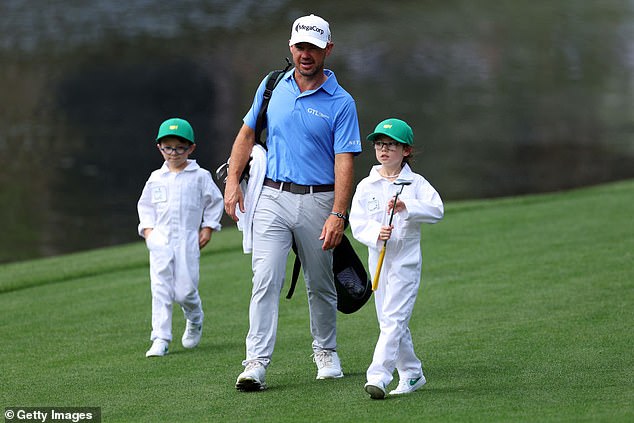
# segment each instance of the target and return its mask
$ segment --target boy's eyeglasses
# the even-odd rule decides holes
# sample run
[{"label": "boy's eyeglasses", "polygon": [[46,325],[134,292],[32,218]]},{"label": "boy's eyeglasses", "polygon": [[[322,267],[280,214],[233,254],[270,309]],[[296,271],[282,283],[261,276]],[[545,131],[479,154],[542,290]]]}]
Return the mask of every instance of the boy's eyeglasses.
[{"label": "boy's eyeglasses", "polygon": [[185,147],[183,146],[172,147],[168,146],[161,146],[163,147],[159,147],[161,151],[165,153],[165,154],[169,154],[176,153],[177,155],[181,155],[187,152],[190,148],[190,146]]},{"label": "boy's eyeglasses", "polygon": [[389,142],[375,141],[373,142],[375,150],[379,151],[383,149],[383,147],[386,147],[388,151],[395,151],[400,143],[396,142]]}]

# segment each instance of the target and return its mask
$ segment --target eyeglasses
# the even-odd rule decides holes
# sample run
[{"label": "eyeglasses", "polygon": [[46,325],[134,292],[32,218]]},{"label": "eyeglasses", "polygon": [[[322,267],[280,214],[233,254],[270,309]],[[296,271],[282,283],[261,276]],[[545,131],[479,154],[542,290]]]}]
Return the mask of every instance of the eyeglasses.
[{"label": "eyeglasses", "polygon": [[395,151],[400,143],[396,142],[389,142],[375,141],[373,142],[375,150],[379,151],[383,149],[383,147],[386,147],[388,151]]},{"label": "eyeglasses", "polygon": [[191,147],[192,146],[186,146],[188,147],[182,146],[173,147],[167,146],[163,146],[158,148],[166,154],[170,154],[175,153],[178,155],[181,155],[187,152]]}]

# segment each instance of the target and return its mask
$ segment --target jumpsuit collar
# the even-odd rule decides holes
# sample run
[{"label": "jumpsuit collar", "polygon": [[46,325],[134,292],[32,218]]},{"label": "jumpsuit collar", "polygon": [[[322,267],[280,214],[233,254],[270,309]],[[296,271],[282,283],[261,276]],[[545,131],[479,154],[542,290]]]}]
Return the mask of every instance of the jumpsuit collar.
[{"label": "jumpsuit collar", "polygon": [[[382,181],[386,181],[380,174],[378,170],[382,165],[374,165],[371,170],[369,177],[370,182],[374,183]],[[408,164],[405,164],[402,169],[397,179],[401,179],[409,181],[413,181],[413,173],[411,169]]]},{"label": "jumpsuit collar", "polygon": [[[183,172],[196,170],[200,168],[195,159],[188,159],[187,161],[187,165],[183,170]],[[159,170],[159,173],[163,174],[171,172],[170,171],[166,161],[164,162],[162,166]]]}]

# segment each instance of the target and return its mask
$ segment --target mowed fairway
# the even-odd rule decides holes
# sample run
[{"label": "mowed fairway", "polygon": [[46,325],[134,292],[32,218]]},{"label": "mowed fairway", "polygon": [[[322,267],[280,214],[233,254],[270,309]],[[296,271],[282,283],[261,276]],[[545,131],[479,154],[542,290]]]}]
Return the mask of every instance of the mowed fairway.
[{"label": "mowed fairway", "polygon": [[[291,422],[425,421],[430,422],[634,422],[634,180],[562,193],[486,201],[447,203],[443,222],[423,229],[423,281],[411,325],[417,351],[424,363],[428,385],[412,395],[372,402],[363,390],[366,369],[370,361],[378,331],[372,302],[355,315],[339,315],[339,352],[346,377],[338,380],[315,381],[305,291],[298,288],[292,300],[281,299],[279,329],[275,353],[267,374],[268,390],[257,393],[238,393],[233,385],[242,368],[250,291],[250,256],[242,254],[240,233],[230,227],[215,235],[201,258],[201,294],[206,315],[203,340],[196,350],[184,350],[180,343],[185,321],[177,306],[174,311],[174,339],[167,357],[148,359],[143,356],[150,344],[150,296],[146,249],[141,240],[135,244],[46,259],[0,266],[0,403],[3,407],[66,406],[101,406],[103,422],[200,422],[204,421]],[[354,244],[365,262],[366,248]]]}]

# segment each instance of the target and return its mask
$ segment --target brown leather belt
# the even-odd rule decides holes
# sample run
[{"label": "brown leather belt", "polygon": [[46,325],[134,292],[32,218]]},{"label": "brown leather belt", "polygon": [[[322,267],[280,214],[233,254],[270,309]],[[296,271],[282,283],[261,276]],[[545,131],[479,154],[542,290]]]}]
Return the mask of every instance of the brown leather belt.
[{"label": "brown leather belt", "polygon": [[289,192],[295,194],[304,194],[324,192],[329,192],[334,191],[334,185],[315,185],[311,186],[303,185],[299,185],[294,183],[286,182],[280,182],[274,181],[269,178],[265,178],[263,185],[269,187],[276,189],[281,189],[282,191]]}]

